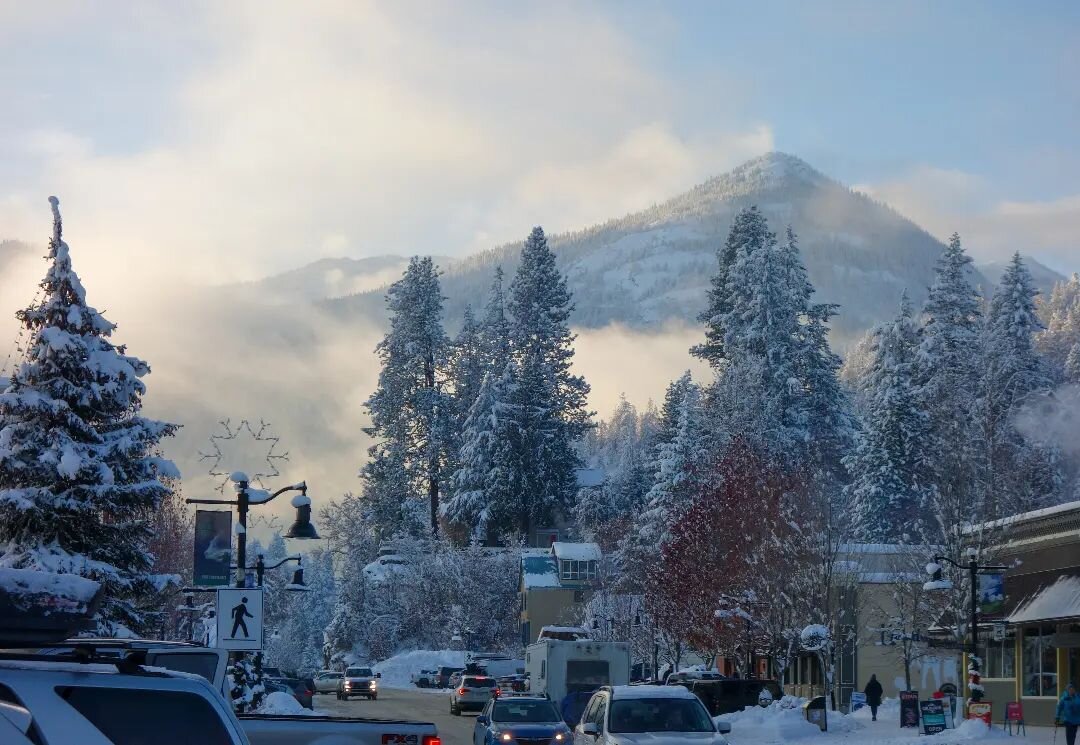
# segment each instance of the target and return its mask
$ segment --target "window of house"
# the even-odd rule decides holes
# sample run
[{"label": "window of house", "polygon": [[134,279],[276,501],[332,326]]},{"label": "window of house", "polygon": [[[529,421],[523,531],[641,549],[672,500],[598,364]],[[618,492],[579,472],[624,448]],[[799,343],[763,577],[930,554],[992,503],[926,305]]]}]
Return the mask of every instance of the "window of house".
[{"label": "window of house", "polygon": [[989,641],[982,645],[980,653],[982,657],[983,676],[987,678],[1014,678],[1016,673],[1015,662],[1015,637],[1007,636],[1003,641]]},{"label": "window of house", "polygon": [[1028,696],[1057,696],[1057,677],[1056,650],[1053,644],[1053,628],[1048,626],[1042,627],[1029,627],[1024,630],[1023,645],[1023,695]]},{"label": "window of house", "polygon": [[560,560],[560,578],[565,581],[578,581],[591,580],[597,578],[597,561]]}]

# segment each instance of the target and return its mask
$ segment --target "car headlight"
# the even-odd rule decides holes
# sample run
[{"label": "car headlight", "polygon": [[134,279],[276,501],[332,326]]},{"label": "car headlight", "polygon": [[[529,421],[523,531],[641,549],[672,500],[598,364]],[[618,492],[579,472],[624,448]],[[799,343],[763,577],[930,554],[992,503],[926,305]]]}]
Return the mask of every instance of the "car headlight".
[{"label": "car headlight", "polygon": [[554,736],[554,740],[558,742],[562,742],[565,738],[565,735],[561,732],[557,732]]},{"label": "car headlight", "polygon": [[508,732],[503,732],[498,735],[499,741],[504,742],[510,742],[514,739],[512,733]]}]

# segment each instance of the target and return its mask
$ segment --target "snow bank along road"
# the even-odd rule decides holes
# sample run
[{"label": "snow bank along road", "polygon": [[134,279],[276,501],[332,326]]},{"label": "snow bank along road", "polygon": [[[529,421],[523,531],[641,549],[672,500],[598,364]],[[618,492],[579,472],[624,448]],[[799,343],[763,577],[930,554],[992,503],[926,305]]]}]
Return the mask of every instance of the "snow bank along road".
[{"label": "snow bank along road", "polygon": [[317,712],[338,716],[367,717],[421,720],[435,723],[442,742],[448,745],[471,745],[476,713],[466,713],[461,716],[454,716],[449,713],[449,696],[447,691],[425,691],[390,688],[380,688],[377,700],[355,699],[339,702],[334,695],[317,695],[314,700],[314,707]]}]

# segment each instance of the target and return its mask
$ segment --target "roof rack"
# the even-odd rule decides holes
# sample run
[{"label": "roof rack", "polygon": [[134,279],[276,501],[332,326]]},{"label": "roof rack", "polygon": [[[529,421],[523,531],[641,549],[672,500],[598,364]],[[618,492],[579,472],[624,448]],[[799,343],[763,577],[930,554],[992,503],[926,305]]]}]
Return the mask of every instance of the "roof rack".
[{"label": "roof rack", "polygon": [[60,662],[73,662],[81,664],[101,664],[115,666],[120,673],[146,675],[151,673],[143,668],[146,663],[146,650],[131,650],[122,656],[98,654],[94,647],[86,645],[75,645],[71,651],[63,654],[44,654],[37,652],[18,650],[0,650],[0,661],[15,661]]}]

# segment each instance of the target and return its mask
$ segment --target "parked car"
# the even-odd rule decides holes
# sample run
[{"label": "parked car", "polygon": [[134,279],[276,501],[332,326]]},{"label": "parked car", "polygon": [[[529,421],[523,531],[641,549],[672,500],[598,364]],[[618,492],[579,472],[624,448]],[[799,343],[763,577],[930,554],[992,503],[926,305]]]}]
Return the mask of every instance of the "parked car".
[{"label": "parked car", "polygon": [[773,680],[743,679],[726,679],[721,681],[704,680],[694,681],[688,686],[689,690],[699,697],[711,716],[716,716],[740,711],[747,707],[759,706],[763,691],[767,691],[769,700],[779,700],[784,694],[779,684]]},{"label": "parked car", "polygon": [[266,679],[285,686],[290,694],[305,708],[309,709],[313,709],[313,698],[314,692],[313,687],[309,687],[308,682],[297,678],[292,678],[279,677]]},{"label": "parked car", "polygon": [[500,691],[509,693],[516,692],[524,692],[526,689],[525,675],[511,675],[498,678],[497,684]]},{"label": "parked car", "polygon": [[488,745],[492,743],[510,742],[545,743],[568,743],[571,733],[562,720],[554,705],[545,697],[508,695],[488,701],[475,723],[473,735],[473,745]]},{"label": "parked car", "polygon": [[410,680],[416,687],[425,688],[435,687],[435,682],[438,674],[438,670],[432,670],[422,669],[417,672],[410,675]]},{"label": "parked car", "polygon": [[346,669],[338,687],[337,696],[338,700],[347,700],[354,696],[362,696],[370,700],[377,700],[377,680],[381,675],[373,672],[371,667],[354,666]]},{"label": "parked car", "polygon": [[318,673],[314,679],[315,689],[315,693],[322,694],[336,693],[339,683],[343,676],[343,672],[326,670]]},{"label": "parked car", "polygon": [[451,679],[454,674],[462,671],[463,668],[451,666],[441,666],[438,669],[435,681],[435,687],[442,688],[451,688]]},{"label": "parked car", "polygon": [[727,745],[725,735],[731,728],[729,723],[715,723],[699,699],[689,691],[680,686],[605,686],[595,693],[589,701],[580,722],[574,729],[574,745],[619,745],[623,743],[648,741],[652,745]]},{"label": "parked car", "polygon": [[451,690],[450,711],[451,715],[460,715],[462,711],[468,710],[481,711],[495,693],[496,688],[494,678],[484,676],[464,675],[461,680],[459,686]]}]

